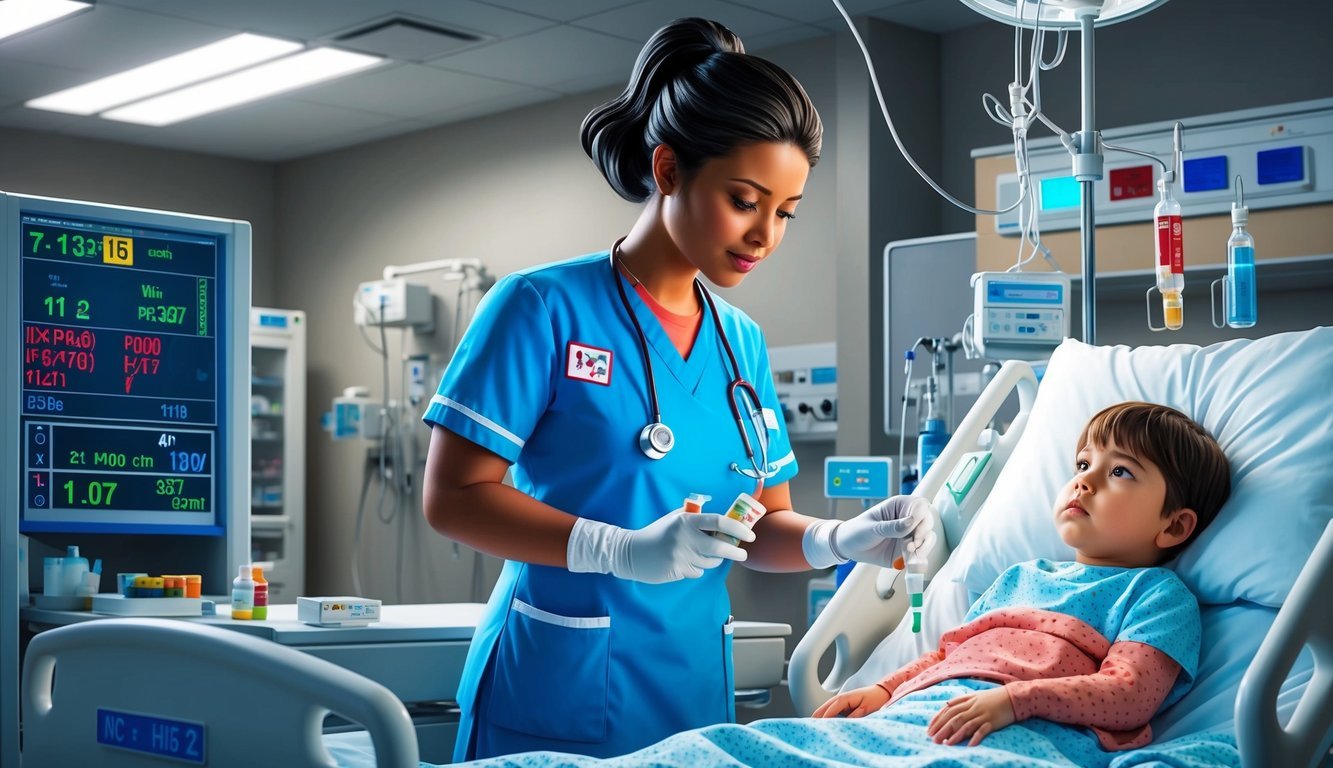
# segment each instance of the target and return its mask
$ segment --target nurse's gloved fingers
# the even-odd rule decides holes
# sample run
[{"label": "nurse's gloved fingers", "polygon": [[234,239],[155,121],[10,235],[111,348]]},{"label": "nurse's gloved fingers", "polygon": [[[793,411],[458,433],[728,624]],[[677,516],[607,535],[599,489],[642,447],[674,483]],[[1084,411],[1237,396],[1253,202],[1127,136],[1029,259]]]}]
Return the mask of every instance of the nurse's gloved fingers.
[{"label": "nurse's gloved fingers", "polygon": [[748,557],[747,551],[720,538],[706,537],[707,541],[700,542],[697,551],[703,557],[726,559],[741,562],[745,561]]},{"label": "nurse's gloved fingers", "polygon": [[[714,531],[731,536],[743,542],[754,542],[756,535],[750,528],[739,521],[722,515],[714,514],[700,514],[694,522],[701,531]],[[691,518],[697,517],[692,515]]]},{"label": "nurse's gloved fingers", "polygon": [[912,555],[928,555],[933,549],[938,542],[938,535],[932,530],[927,530],[924,535],[918,536],[915,532],[906,545],[907,552]]},{"label": "nurse's gloved fingers", "polygon": [[722,563],[722,559],[714,557],[703,557],[695,564],[701,569],[698,575],[702,575],[703,571],[717,567]]}]

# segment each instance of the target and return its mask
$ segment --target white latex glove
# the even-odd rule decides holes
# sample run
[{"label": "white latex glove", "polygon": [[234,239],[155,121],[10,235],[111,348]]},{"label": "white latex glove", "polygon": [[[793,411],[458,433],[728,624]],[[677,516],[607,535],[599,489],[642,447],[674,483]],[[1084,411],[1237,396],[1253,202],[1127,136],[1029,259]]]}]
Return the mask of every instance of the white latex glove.
[{"label": "white latex glove", "polygon": [[756,535],[741,522],[718,514],[690,513],[677,509],[639,530],[631,530],[585,518],[578,518],[570,535],[567,547],[568,569],[572,572],[609,573],[620,578],[649,583],[662,583],[701,576],[705,570],[715,567],[725,559],[743,562],[748,556],[746,550],[709,535],[707,531],[719,531],[745,542],[752,542]]},{"label": "white latex glove", "polygon": [[806,528],[802,543],[803,553],[813,568],[825,568],[852,560],[892,568],[895,560],[921,550],[933,541],[933,510],[929,502],[922,498],[911,496],[896,496],[885,500],[849,521],[821,520]]}]

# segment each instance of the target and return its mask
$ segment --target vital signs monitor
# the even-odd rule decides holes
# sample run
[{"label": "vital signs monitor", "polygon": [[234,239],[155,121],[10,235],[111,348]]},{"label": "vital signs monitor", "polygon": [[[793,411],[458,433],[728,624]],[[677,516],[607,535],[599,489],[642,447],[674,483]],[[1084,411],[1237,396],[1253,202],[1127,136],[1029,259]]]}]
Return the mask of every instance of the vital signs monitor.
[{"label": "vital signs monitor", "polygon": [[4,441],[7,509],[16,507],[18,532],[50,540],[77,534],[157,535],[246,539],[220,548],[236,550],[223,558],[196,552],[195,572],[248,560],[248,483],[250,228],[245,222],[0,193],[4,214]]}]

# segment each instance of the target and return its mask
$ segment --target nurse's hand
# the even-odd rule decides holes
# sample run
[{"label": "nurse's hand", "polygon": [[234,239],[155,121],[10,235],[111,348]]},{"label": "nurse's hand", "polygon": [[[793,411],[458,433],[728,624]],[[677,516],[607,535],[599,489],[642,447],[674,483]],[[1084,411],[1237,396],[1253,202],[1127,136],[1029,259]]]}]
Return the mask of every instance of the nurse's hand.
[{"label": "nurse's hand", "polygon": [[618,577],[648,583],[662,583],[701,576],[705,570],[715,567],[724,559],[743,561],[747,558],[746,550],[709,535],[709,531],[717,531],[745,542],[753,541],[756,534],[739,521],[716,514],[688,513],[679,508],[637,531],[583,518],[578,519],[571,533],[567,549],[569,571],[609,573]]},{"label": "nurse's hand", "polygon": [[930,503],[923,498],[912,496],[895,496],[879,503],[856,517],[846,521],[824,520],[810,525],[803,538],[803,552],[812,567],[821,568],[853,560],[891,568],[898,557],[904,557],[919,550],[928,550],[933,543],[933,513]]}]

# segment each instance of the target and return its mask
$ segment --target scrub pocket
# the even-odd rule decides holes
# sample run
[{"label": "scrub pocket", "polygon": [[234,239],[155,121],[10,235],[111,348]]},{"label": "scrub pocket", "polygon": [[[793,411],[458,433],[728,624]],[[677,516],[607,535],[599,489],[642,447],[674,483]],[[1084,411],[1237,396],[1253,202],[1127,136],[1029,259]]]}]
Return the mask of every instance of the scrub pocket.
[{"label": "scrub pocket", "polygon": [[544,611],[514,598],[503,630],[497,644],[492,689],[487,716],[495,725],[539,737],[569,741],[600,742],[606,739],[609,660],[610,617],[568,617]]},{"label": "scrub pocket", "polygon": [[733,655],[734,617],[729,616],[722,628],[722,643],[724,678],[724,691],[723,689],[725,722],[730,723],[736,723],[735,709]]}]

